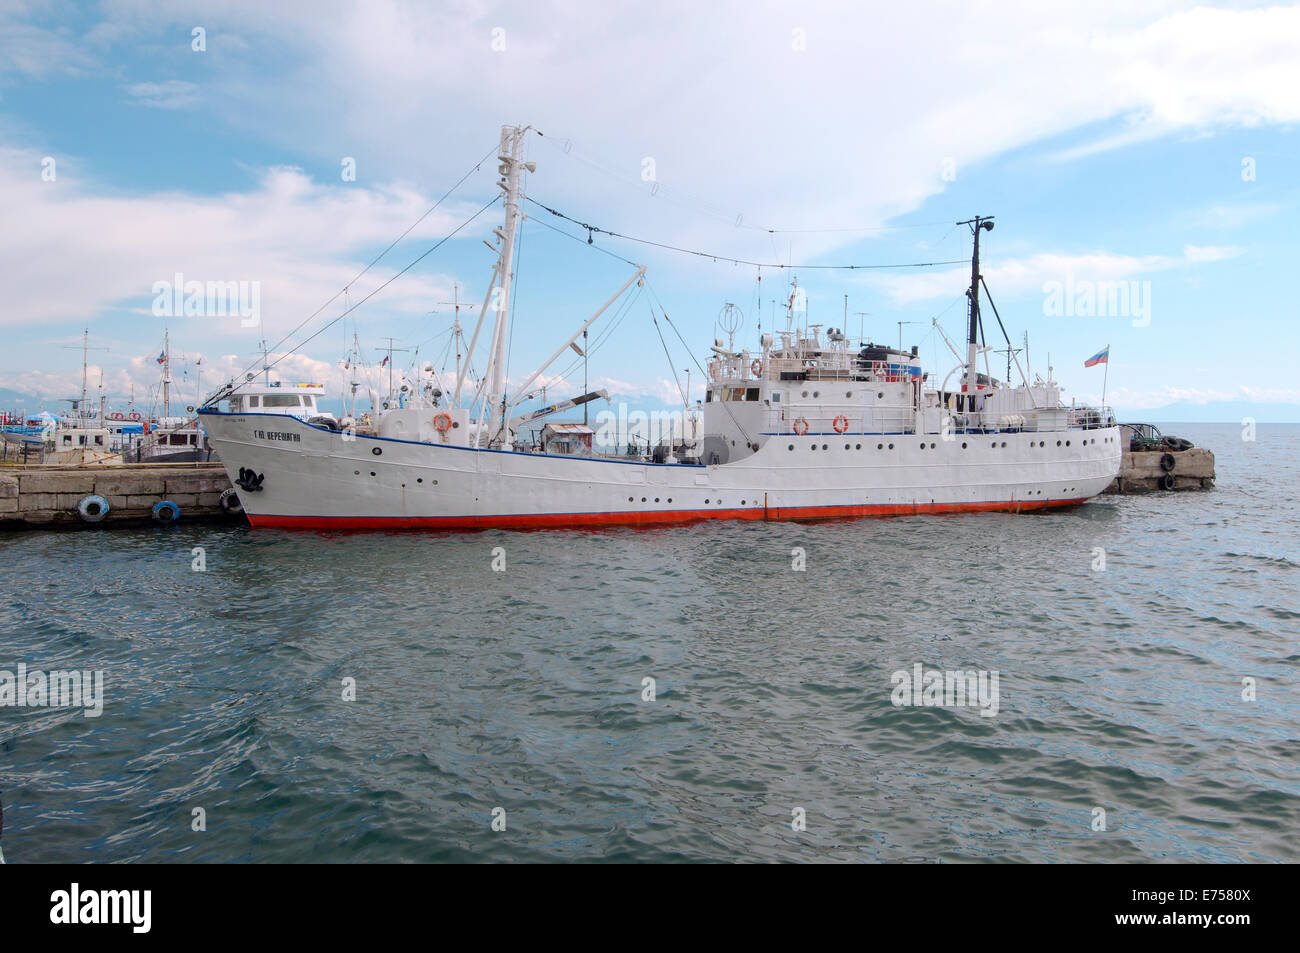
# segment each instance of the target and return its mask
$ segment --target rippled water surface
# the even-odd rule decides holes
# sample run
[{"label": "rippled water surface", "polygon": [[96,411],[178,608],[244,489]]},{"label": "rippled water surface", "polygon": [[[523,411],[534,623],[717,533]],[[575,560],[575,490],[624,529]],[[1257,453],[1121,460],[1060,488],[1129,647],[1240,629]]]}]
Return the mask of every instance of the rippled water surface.
[{"label": "rippled water surface", "polygon": [[[672,529],[436,535],[274,533],[217,526],[0,535],[5,597],[0,616],[0,668],[102,669],[107,703],[99,719],[64,709],[0,708],[0,790],[8,861],[737,860],[1300,861],[1300,427],[1262,425],[1253,444],[1233,425],[1168,427],[1217,451],[1219,487],[1210,492],[1103,498],[1071,511],[1042,515],[969,515],[808,524],[719,523]],[[890,674],[919,663],[927,668],[997,670],[1001,705],[991,719],[975,708],[895,707]],[[205,547],[207,572],[191,571],[194,546]],[[806,550],[807,571],[791,571],[793,548]],[[1258,700],[1243,701],[1243,678],[1256,679]],[[643,678],[655,678],[656,700],[642,701]],[[491,571],[495,546],[504,549],[506,572]],[[490,829],[496,807],[505,808],[506,831]],[[205,810],[207,831],[191,830],[194,809]],[[356,680],[356,701],[341,699],[347,678]],[[792,830],[795,808],[806,813],[806,831]]]}]

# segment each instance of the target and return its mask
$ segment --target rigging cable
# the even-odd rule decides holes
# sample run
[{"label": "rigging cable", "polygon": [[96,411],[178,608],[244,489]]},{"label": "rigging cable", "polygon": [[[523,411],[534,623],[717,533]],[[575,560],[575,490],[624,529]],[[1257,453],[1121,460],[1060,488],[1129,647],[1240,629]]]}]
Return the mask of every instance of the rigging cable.
[{"label": "rigging cable", "polygon": [[965,259],[941,261],[888,264],[842,265],[822,265],[765,263],[695,250],[622,234],[583,222],[541,203],[525,195],[525,200],[555,216],[571,222],[586,230],[590,236],[599,233],[650,246],[712,260],[752,266],[785,269],[820,270],[865,270],[932,267],[965,263]]},{"label": "rigging cable", "polygon": [[481,207],[470,217],[428,249],[360,300],[347,311],[327,323],[292,349],[267,364],[268,369],[276,365],[352,312],[358,308],[412,268],[430,254],[435,251],[474,221],[486,210],[502,199],[498,195]]},{"label": "rigging cable", "polygon": [[[381,252],[342,288],[327,300],[317,309],[293,329],[281,338],[270,350],[274,350],[282,345],[340,296],[347,293],[350,287],[382,259],[417,226],[435,210],[472,175],[480,169],[483,163],[499,148],[495,146],[486,152],[464,176],[459,180],[387,247]],[[255,362],[244,369],[245,374],[258,363]],[[348,307],[340,317],[346,316],[353,309]],[[336,322],[332,321],[327,327]],[[405,272],[405,268],[399,275]],[[302,347],[301,343],[296,347]]]}]

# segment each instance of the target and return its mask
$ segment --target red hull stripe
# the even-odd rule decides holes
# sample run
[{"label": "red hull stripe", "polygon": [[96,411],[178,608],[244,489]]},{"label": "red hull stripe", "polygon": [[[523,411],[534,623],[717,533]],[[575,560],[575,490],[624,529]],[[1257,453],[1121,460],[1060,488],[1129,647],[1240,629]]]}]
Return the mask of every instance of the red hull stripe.
[{"label": "red hull stripe", "polygon": [[1019,512],[1077,505],[1086,502],[1087,498],[1032,501],[990,501],[969,503],[862,505],[771,508],[717,509],[627,512],[609,512],[430,517],[382,517],[247,515],[253,528],[308,529],[418,529],[557,528],[618,525],[657,525],[690,523],[705,520],[778,520],[833,519],[999,511]]}]

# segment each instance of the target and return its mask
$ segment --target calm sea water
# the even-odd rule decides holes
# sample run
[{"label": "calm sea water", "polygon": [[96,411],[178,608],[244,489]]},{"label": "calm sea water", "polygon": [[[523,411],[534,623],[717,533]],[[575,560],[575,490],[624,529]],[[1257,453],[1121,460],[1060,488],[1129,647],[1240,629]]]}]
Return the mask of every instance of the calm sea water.
[{"label": "calm sea water", "polygon": [[[187,526],[130,531],[35,532],[1,535],[0,668],[102,669],[106,700],[101,718],[61,709],[0,708],[0,789],[8,861],[704,861],[1300,861],[1300,427],[1262,425],[1253,444],[1233,425],[1167,427],[1216,451],[1219,487],[1211,492],[1103,498],[1072,511],[1043,515],[971,515],[807,524],[716,523],[678,529],[448,535],[298,534]],[[999,672],[999,712],[990,719],[971,707],[895,707],[890,674],[914,666]],[[207,572],[191,571],[194,546],[205,547]],[[806,550],[807,571],[791,571],[793,547]],[[495,546],[504,549],[506,572],[491,571]],[[1255,679],[1257,700],[1243,701],[1243,678]],[[655,701],[642,701],[644,678],[655,679]],[[355,679],[356,701],[342,700],[344,679]],[[505,831],[492,830],[494,808],[504,808]],[[196,807],[204,810],[206,831],[192,831]],[[807,830],[791,829],[800,808]]]}]

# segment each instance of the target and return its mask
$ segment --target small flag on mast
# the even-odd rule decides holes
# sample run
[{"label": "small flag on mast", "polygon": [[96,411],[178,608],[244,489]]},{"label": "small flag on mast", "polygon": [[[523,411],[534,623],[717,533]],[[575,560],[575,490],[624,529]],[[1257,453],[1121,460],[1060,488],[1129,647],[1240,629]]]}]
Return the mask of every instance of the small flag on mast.
[{"label": "small flag on mast", "polygon": [[1109,348],[1108,346],[1085,361],[1085,367],[1090,367],[1104,363],[1108,363],[1108,356]]},{"label": "small flag on mast", "polygon": [[164,364],[166,359],[166,354],[165,350],[161,352],[156,361],[157,364]]},{"label": "small flag on mast", "polygon": [[389,363],[389,357],[385,356],[380,366],[381,368],[385,366]]}]

